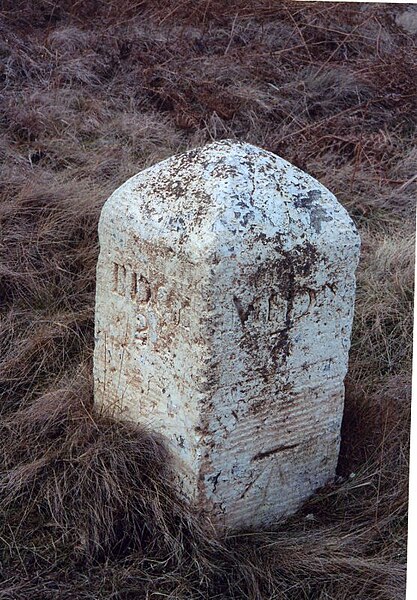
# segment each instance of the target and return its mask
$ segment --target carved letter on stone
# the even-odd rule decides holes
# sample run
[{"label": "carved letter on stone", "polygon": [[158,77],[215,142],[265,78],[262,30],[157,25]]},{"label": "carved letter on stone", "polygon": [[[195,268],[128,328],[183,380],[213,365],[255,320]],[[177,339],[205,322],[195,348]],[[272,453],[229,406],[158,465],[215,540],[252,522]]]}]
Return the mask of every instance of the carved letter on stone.
[{"label": "carved letter on stone", "polygon": [[139,173],[114,192],[104,206],[99,224],[100,252],[97,271],[95,371],[95,402],[127,419],[144,423],[166,436],[177,462],[179,483],[184,494],[208,513],[219,528],[251,528],[267,525],[295,511],[314,491],[334,477],[338,456],[347,364],[354,305],[355,274],[359,253],[359,236],[346,211],[325,187],[281,158],[248,144],[222,141],[171,158]]}]

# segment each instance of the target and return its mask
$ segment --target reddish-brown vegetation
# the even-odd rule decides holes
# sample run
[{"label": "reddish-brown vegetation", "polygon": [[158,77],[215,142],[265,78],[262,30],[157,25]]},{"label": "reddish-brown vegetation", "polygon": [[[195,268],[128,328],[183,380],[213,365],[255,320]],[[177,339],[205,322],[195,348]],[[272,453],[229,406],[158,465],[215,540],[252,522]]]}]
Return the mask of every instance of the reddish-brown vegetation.
[{"label": "reddish-brown vegetation", "polygon": [[[416,167],[417,78],[416,39],[397,24],[396,15],[413,7],[370,5],[231,0],[84,0],[3,0],[0,9],[1,102],[0,291],[0,342],[1,448],[0,599],[252,598],[397,600],[404,595],[407,499]],[[177,497],[170,483],[170,461],[161,441],[140,428],[112,422],[94,413],[91,390],[97,221],[102,203],[124,179],[162,158],[213,139],[243,139],[277,153],[318,178],[334,192],[359,225],[363,243],[338,480],[305,505],[293,519],[269,532],[239,534],[219,541]]]}]

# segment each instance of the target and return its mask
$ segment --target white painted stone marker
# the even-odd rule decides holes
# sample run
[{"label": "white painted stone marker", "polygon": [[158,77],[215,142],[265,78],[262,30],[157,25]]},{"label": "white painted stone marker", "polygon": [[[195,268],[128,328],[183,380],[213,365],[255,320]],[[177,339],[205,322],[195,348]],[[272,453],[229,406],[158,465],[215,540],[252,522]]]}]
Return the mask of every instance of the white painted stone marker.
[{"label": "white painted stone marker", "polygon": [[177,461],[183,493],[208,512],[218,528],[252,528],[268,524],[295,511],[302,501],[334,477],[339,449],[346,372],[354,305],[355,273],[359,254],[359,236],[351,219],[333,195],[316,180],[277,156],[246,143],[222,141],[175,156],[137,174],[114,192],[104,206],[99,224],[100,252],[97,271],[95,375],[95,401],[125,418],[147,424],[167,437]]}]

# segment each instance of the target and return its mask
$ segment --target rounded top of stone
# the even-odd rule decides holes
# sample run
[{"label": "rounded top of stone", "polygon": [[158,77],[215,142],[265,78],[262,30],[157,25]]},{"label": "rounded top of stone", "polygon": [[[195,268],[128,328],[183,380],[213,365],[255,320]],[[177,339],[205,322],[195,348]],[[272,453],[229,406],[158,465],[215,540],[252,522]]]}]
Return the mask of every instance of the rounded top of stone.
[{"label": "rounded top of stone", "polygon": [[244,248],[254,240],[278,240],[282,248],[288,250],[306,239],[319,245],[337,244],[340,236],[357,247],[359,240],[357,231],[348,214],[330,191],[312,177],[278,156],[248,143],[223,139],[172,157],[142,171],[128,180],[112,194],[103,207],[99,228],[124,228],[145,241],[166,246],[195,258],[213,252],[225,254]]}]

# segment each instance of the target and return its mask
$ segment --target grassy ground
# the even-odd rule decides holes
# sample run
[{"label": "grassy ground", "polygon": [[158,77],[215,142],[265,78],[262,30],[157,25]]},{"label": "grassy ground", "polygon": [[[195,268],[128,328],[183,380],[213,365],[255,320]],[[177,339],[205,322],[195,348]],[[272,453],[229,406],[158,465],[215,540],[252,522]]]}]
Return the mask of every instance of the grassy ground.
[{"label": "grassy ground", "polygon": [[[404,597],[415,207],[417,167],[416,39],[399,25],[406,6],[227,0],[108,0],[2,0],[0,12],[1,95],[0,312],[1,475],[0,480],[0,599],[96,599],[201,598],[398,600]],[[293,519],[266,532],[217,539],[177,497],[170,484],[170,459],[160,442],[144,430],[103,419],[93,412],[91,387],[97,223],[102,202],[126,178],[162,158],[205,142],[226,137],[251,142],[284,157],[319,179],[337,195],[359,226],[363,242],[338,479],[308,502]]]}]

